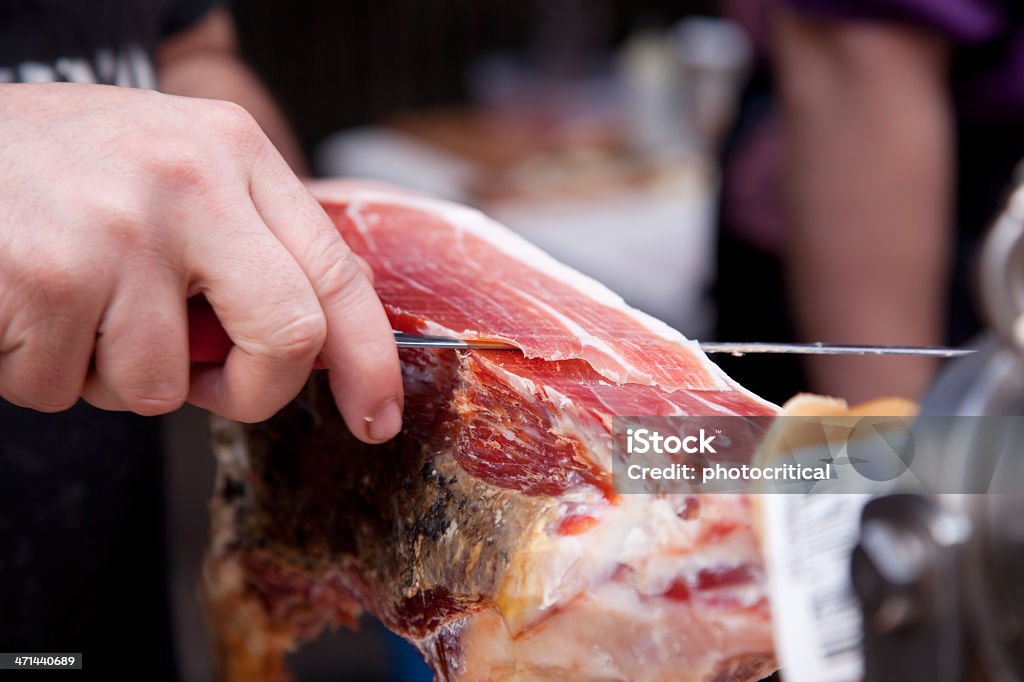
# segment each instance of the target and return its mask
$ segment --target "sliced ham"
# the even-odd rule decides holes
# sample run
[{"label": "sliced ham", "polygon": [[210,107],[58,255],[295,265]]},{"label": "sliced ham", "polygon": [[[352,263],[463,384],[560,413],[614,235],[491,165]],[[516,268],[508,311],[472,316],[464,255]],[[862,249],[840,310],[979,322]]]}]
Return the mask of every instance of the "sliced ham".
[{"label": "sliced ham", "polygon": [[323,184],[317,187],[328,211],[351,246],[371,264],[379,293],[397,330],[512,342],[528,356],[550,360],[583,359],[610,382],[655,385],[669,391],[680,389],[711,390],[729,388],[727,377],[691,341],[661,322],[630,307],[607,288],[559,262],[473,209],[416,195],[359,186]]}]

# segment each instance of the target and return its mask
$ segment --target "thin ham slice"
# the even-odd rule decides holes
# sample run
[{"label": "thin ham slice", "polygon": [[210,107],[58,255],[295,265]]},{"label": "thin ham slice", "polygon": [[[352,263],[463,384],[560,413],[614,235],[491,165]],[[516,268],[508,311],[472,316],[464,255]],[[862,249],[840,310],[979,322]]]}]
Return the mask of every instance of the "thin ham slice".
[{"label": "thin ham slice", "polygon": [[369,262],[377,278],[376,285],[395,326],[400,331],[454,335],[467,339],[490,339],[514,343],[528,356],[550,360],[583,359],[610,382],[655,385],[669,391],[680,389],[714,390],[731,388],[726,376],[702,354],[698,346],[665,324],[629,306],[607,288],[559,262],[473,209],[413,194],[332,183],[318,185],[316,189],[349,245]]},{"label": "thin ham slice", "polygon": [[508,341],[524,352],[409,350],[401,352],[406,390],[405,430],[389,444],[372,447],[347,434],[323,376],[315,377],[296,401],[268,423],[251,426],[216,421],[215,442],[219,467],[205,585],[226,680],[277,680],[285,677],[284,653],[329,625],[352,624],[364,608],[418,647],[440,680],[758,680],[775,670],[762,563],[747,496],[615,494],[611,484],[611,428],[616,415],[774,415],[778,409],[737,386],[683,336],[628,306],[608,290],[553,260],[473,210],[384,188],[330,182],[313,188],[349,243],[373,268],[379,293],[396,330]]}]

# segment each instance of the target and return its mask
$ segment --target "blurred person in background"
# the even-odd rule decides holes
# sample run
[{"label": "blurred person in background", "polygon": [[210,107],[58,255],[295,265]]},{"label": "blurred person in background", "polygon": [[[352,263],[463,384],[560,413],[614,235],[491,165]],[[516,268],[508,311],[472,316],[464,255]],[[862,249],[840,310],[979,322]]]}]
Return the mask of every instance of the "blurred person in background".
[{"label": "blurred person in background", "polygon": [[[753,34],[766,60],[749,87],[742,116],[725,154],[719,306],[721,338],[911,345],[964,344],[980,329],[973,302],[972,262],[983,233],[999,209],[1016,164],[1024,157],[1024,6],[1009,0],[764,0],[752,3],[725,3]],[[734,364],[739,381],[753,368],[749,386],[781,400],[801,386],[856,402],[881,395],[921,396],[936,368],[932,359],[816,358],[805,363],[806,381],[782,378],[765,367]],[[785,299],[768,290],[767,283],[786,291]]]},{"label": "blurred person in background", "polygon": [[[91,673],[135,670],[147,679],[174,679],[162,514],[161,443],[158,422],[140,417],[172,411],[186,401],[247,422],[267,418],[299,392],[318,353],[331,369],[338,404],[355,435],[371,443],[386,440],[400,429],[401,377],[390,327],[370,283],[326,216],[295,174],[306,169],[292,134],[265,90],[236,56],[231,16],[213,0],[109,0],[75,4],[58,0],[0,0],[0,346],[0,491],[0,652],[81,652]],[[224,367],[190,368],[185,297],[204,292],[236,344]]]}]

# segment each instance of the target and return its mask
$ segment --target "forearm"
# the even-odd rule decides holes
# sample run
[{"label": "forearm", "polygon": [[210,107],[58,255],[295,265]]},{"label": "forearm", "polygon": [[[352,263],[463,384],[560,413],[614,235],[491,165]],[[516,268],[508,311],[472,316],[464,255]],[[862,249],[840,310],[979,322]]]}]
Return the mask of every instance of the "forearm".
[{"label": "forearm", "polygon": [[[807,340],[873,344],[928,345],[941,343],[950,233],[950,202],[952,178],[952,123],[945,89],[943,48],[926,36],[900,36],[901,30],[859,26],[851,28],[823,27],[791,15],[782,18],[781,62],[787,125],[787,188],[791,230],[787,260],[792,305],[799,333]],[[918,395],[926,386],[935,365],[928,359],[819,359],[808,365],[813,389],[857,401],[883,394]]]},{"label": "forearm", "polygon": [[237,55],[233,27],[230,16],[225,10],[215,9],[195,27],[167,41],[161,48],[158,67],[159,87],[163,92],[184,96],[231,101],[242,106],[252,115],[294,171],[300,176],[310,174],[300,147],[287,121],[265,87]]}]

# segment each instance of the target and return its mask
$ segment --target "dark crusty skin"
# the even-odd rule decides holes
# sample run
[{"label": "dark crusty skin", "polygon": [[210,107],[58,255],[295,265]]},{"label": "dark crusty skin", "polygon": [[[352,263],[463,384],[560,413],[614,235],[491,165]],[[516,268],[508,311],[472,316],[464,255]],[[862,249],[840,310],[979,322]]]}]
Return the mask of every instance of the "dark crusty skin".
[{"label": "dark crusty skin", "polygon": [[354,625],[363,604],[393,630],[415,642],[441,675],[453,659],[451,647],[459,646],[465,624],[474,618],[487,625],[488,595],[495,594],[520,536],[547,513],[550,501],[493,487],[463,472],[442,442],[447,436],[442,420],[452,395],[434,385],[417,394],[416,378],[407,374],[406,430],[399,438],[382,446],[368,446],[354,439],[343,426],[324,376],[314,376],[300,397],[267,423],[247,426],[215,418],[212,430],[219,468],[212,508],[213,540],[205,571],[205,591],[224,680],[284,680],[283,654],[327,625]]}]

